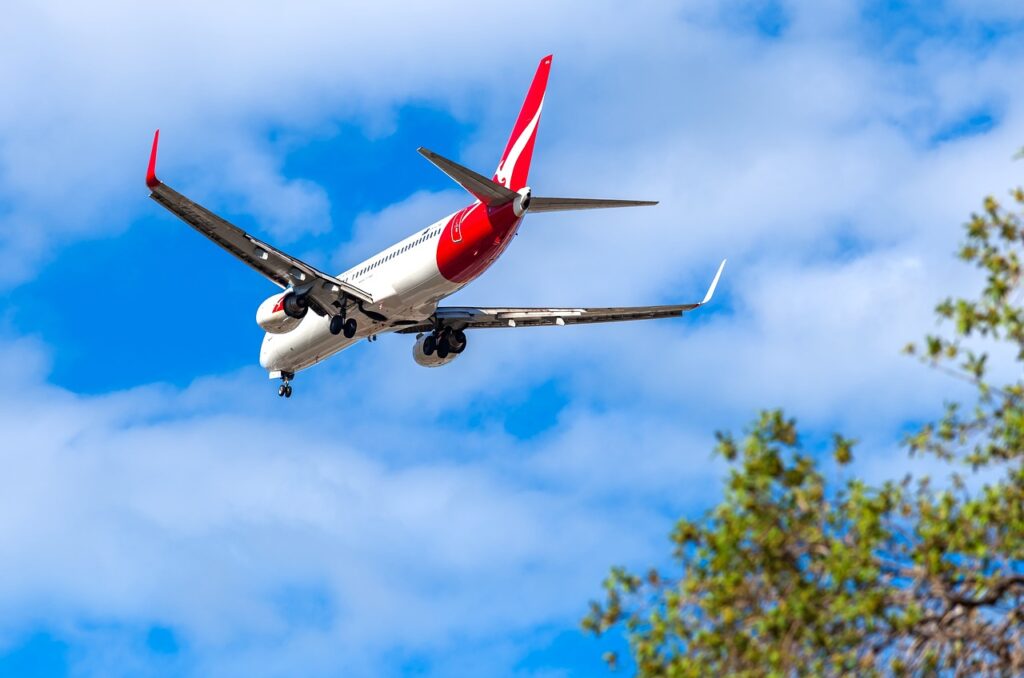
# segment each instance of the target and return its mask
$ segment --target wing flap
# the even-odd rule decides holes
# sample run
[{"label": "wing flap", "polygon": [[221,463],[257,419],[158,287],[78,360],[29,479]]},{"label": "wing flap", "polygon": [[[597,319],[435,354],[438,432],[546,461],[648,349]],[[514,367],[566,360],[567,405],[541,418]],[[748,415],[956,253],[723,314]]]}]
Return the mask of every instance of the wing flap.
[{"label": "wing flap", "polygon": [[673,305],[634,307],[579,308],[496,308],[442,307],[437,310],[437,318],[451,324],[464,322],[466,327],[481,328],[553,326],[627,321],[677,317],[690,310],[697,308],[700,304]]},{"label": "wing flap", "polygon": [[[433,318],[442,324],[462,329],[553,326],[646,320],[676,317],[707,304],[711,299],[727,262],[723,259],[703,300],[695,303],[649,306],[588,308],[584,307],[568,308],[530,307],[438,307]],[[434,326],[433,321],[395,330],[400,333],[412,333],[430,331]]]}]

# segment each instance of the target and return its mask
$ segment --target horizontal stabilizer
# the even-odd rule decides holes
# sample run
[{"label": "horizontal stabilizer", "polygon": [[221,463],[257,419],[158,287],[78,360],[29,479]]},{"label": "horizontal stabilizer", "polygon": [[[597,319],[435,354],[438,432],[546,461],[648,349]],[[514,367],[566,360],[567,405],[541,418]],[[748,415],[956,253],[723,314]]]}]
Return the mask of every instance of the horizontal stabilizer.
[{"label": "horizontal stabilizer", "polygon": [[628,207],[657,205],[657,201],[617,200],[603,199],[534,197],[530,200],[529,211],[534,213],[594,209]]},{"label": "horizontal stabilizer", "polygon": [[[421,146],[417,151],[458,183],[476,198],[489,207],[497,207],[513,201],[518,194],[502,185]],[[618,200],[580,198],[532,197],[528,203],[530,212],[548,212],[611,208],[646,206],[656,205],[658,201]]]},{"label": "horizontal stabilizer", "polygon": [[471,194],[487,206],[494,207],[509,203],[516,197],[517,193],[475,172],[425,148],[419,147],[418,152],[464,188]]}]

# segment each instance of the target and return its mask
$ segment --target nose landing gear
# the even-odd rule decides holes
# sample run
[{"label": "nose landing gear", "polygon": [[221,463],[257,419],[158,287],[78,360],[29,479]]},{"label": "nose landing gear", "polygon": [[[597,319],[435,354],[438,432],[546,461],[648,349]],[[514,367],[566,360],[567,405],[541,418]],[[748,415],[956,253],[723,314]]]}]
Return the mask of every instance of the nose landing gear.
[{"label": "nose landing gear", "polygon": [[294,377],[294,373],[286,372],[282,372],[281,377],[282,382],[279,388],[278,393],[279,397],[291,398],[292,393],[292,387],[290,382]]}]

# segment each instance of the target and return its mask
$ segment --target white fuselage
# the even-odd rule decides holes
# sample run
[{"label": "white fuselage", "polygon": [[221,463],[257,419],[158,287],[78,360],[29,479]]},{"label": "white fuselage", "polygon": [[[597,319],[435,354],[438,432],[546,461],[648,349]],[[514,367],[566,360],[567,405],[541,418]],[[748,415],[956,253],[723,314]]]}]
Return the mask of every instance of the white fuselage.
[{"label": "white fuselage", "polygon": [[350,338],[330,333],[330,318],[309,312],[294,330],[280,334],[265,333],[260,352],[260,365],[273,372],[297,372],[321,361],[362,339],[397,329],[393,324],[395,320],[423,321],[433,314],[439,301],[462,288],[468,281],[454,282],[443,277],[438,265],[439,242],[444,237],[453,238],[452,232],[444,227],[455,217],[454,213],[336,276],[341,280],[352,284],[370,294],[374,301],[367,309],[387,317],[388,323],[361,316],[356,334]]}]

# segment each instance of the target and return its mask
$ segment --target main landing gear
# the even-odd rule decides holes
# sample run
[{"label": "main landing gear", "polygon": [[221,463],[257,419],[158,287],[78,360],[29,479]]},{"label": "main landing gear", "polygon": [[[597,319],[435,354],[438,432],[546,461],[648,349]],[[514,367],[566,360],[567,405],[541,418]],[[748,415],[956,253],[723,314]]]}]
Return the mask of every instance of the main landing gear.
[{"label": "main landing gear", "polygon": [[353,318],[346,319],[343,315],[331,316],[329,328],[333,335],[344,333],[345,338],[351,338],[356,334],[357,328],[357,321]]},{"label": "main landing gear", "polygon": [[428,356],[432,355],[436,352],[438,358],[443,359],[447,358],[451,354],[459,354],[465,350],[467,343],[466,337],[463,331],[458,329],[453,329],[444,327],[436,330],[424,340],[423,347],[423,352]]},{"label": "main landing gear", "polygon": [[282,383],[279,388],[278,393],[279,397],[291,398],[292,393],[292,387],[290,382],[294,377],[294,373],[287,372],[283,372],[281,376]]}]

